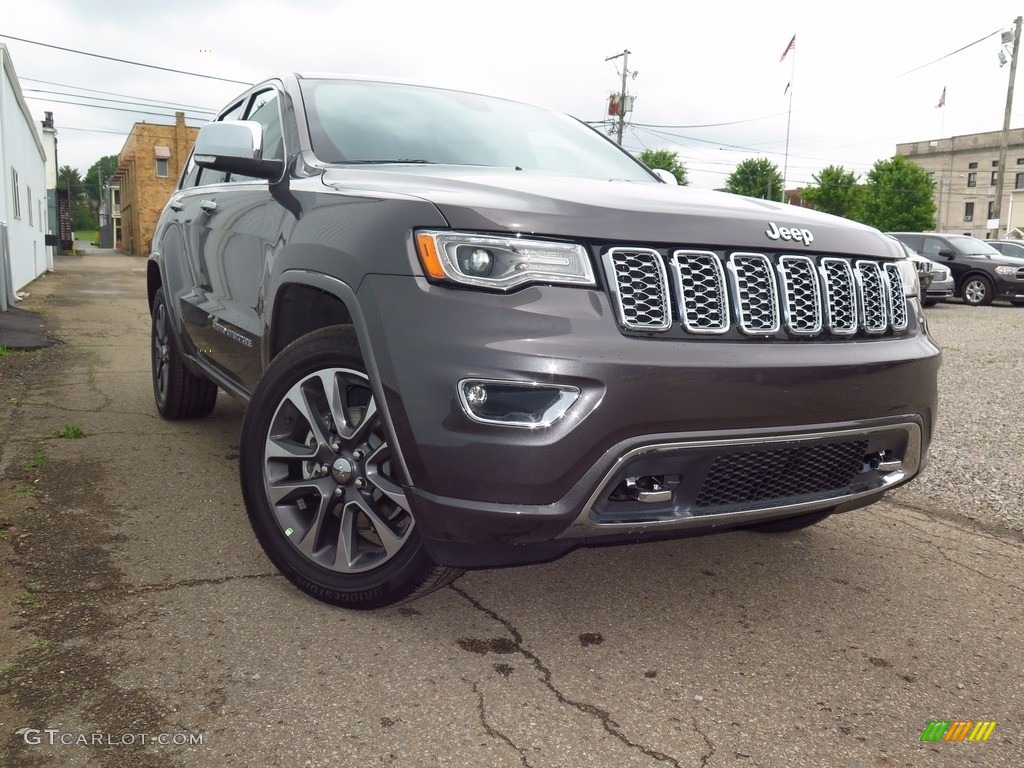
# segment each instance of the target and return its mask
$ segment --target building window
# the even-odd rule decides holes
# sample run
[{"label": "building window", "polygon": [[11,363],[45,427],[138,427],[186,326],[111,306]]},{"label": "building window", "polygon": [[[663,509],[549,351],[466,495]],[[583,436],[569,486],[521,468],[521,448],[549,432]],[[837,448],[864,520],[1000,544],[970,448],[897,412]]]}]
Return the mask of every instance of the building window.
[{"label": "building window", "polygon": [[33,211],[31,203],[32,192],[31,187],[26,187],[26,198],[28,214],[28,223],[30,227],[34,226]]},{"label": "building window", "polygon": [[979,166],[977,162],[972,162],[968,164],[968,168],[971,169],[975,169]]},{"label": "building window", "polygon": [[996,171],[992,171],[991,173],[990,182],[990,186],[994,186],[997,184],[997,180],[998,172]]},{"label": "building window", "polygon": [[995,201],[988,201],[987,219],[991,220],[994,216],[994,211]]},{"label": "building window", "polygon": [[996,161],[992,161],[992,167],[994,168],[998,168],[998,160],[994,160]]},{"label": "building window", "polygon": [[1016,173],[1015,178],[1015,189],[1024,189],[1024,173]]},{"label": "building window", "polygon": [[1017,158],[1016,160],[1016,164],[1019,165],[1024,165],[1024,158]]},{"label": "building window", "polygon": [[168,147],[164,146],[154,146],[156,161],[156,176],[159,178],[167,178],[169,175],[169,165],[170,151]]},{"label": "building window", "polygon": [[964,217],[964,221],[973,221],[974,209],[974,202],[965,202]]},{"label": "building window", "polygon": [[967,174],[967,187],[976,187],[977,181],[977,172],[972,172]]},{"label": "building window", "polygon": [[12,175],[12,187],[14,207],[14,216],[17,220],[21,218],[21,206],[19,186],[19,179],[17,171],[12,167],[11,171]]}]

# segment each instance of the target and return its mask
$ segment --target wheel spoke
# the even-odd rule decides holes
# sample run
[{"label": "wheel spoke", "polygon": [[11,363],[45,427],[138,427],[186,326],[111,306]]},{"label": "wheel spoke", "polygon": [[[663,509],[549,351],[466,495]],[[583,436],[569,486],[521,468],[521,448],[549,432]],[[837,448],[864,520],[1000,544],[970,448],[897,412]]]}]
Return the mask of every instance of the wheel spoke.
[{"label": "wheel spoke", "polygon": [[318,493],[321,499],[330,499],[332,493],[337,484],[329,478],[290,480],[275,482],[268,482],[266,486],[271,503],[275,506],[296,492],[301,490]]},{"label": "wheel spoke", "polygon": [[358,507],[351,503],[346,503],[343,508],[340,522],[335,561],[335,569],[342,572],[357,572],[355,561],[357,557],[356,530],[358,515]]},{"label": "wheel spoke", "polygon": [[265,460],[278,459],[313,460],[317,455],[317,448],[276,437],[270,436],[267,441],[265,452]]},{"label": "wheel spoke", "polygon": [[298,545],[299,548],[307,557],[314,558],[320,540],[320,532],[329,511],[332,505],[332,499],[330,491],[325,493],[321,491],[320,501],[317,510],[315,519]]},{"label": "wheel spoke", "polygon": [[290,401],[306,421],[318,445],[318,446],[329,446],[327,438],[323,430],[323,426],[313,404],[309,400],[304,387],[305,379],[292,387],[283,399]]},{"label": "wheel spoke", "polygon": [[392,528],[389,521],[381,517],[375,505],[368,503],[365,498],[358,494],[345,506],[356,505],[363,512],[377,534],[389,558],[398,552],[404,542],[408,531],[403,534],[396,533]]},{"label": "wheel spoke", "polygon": [[380,466],[389,456],[390,452],[387,443],[380,445],[367,459],[365,466],[365,473],[367,480],[395,503],[404,510],[408,510],[408,503],[403,490],[389,478],[381,473]]},{"label": "wheel spoke", "polygon": [[[342,440],[350,444],[360,442],[368,428],[372,426],[376,412],[376,404],[372,394],[358,425],[352,425],[352,405],[349,400],[348,391],[350,382],[346,376],[339,376],[340,371],[320,371],[318,375],[324,390],[335,428]],[[360,380],[359,386],[369,389],[368,382]]]}]

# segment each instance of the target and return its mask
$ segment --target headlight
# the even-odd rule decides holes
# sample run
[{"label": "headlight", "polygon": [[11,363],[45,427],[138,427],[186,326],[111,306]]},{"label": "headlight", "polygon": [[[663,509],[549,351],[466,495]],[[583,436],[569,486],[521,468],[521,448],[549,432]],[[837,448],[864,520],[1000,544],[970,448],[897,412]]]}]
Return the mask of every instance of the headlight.
[{"label": "headlight", "polygon": [[896,261],[896,265],[899,269],[902,280],[905,295],[909,297],[919,295],[920,291],[920,286],[919,277],[917,269],[912,261],[908,259]]},{"label": "headlight", "polygon": [[994,270],[997,274],[1009,276],[1012,276],[1016,274],[1019,268],[1014,266],[1004,265],[1002,266],[996,266]]},{"label": "headlight", "polygon": [[427,276],[436,279],[446,279],[456,283],[507,291],[522,285],[534,282],[589,286],[596,285],[592,267],[585,248],[579,244],[543,241],[516,237],[504,237],[451,232],[421,231],[416,234],[416,245],[419,258]]}]

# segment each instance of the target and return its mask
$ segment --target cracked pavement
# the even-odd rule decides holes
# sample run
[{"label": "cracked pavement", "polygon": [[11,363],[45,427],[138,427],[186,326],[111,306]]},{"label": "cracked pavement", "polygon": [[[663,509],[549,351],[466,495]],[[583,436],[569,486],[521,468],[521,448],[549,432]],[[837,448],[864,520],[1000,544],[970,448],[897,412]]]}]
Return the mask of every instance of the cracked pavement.
[{"label": "cracked pavement", "polygon": [[[172,423],[159,419],[152,404],[143,260],[118,254],[59,259],[57,272],[34,283],[28,309],[42,313],[61,346],[0,360],[0,766],[199,767],[253,766],[566,768],[584,766],[1019,766],[1024,764],[1024,536],[950,511],[957,506],[907,496],[827,521],[804,532],[772,536],[743,532],[636,546],[581,549],[554,563],[512,569],[475,571],[420,601],[374,613],[344,612],[308,599],[275,572],[255,542],[245,517],[236,475],[241,406],[222,394],[210,419]],[[29,745],[13,732],[22,727],[88,734],[202,734],[203,744]],[[996,720],[998,725],[986,743],[922,743],[919,736],[931,720]],[[69,423],[85,431],[79,440],[52,437]]]}]

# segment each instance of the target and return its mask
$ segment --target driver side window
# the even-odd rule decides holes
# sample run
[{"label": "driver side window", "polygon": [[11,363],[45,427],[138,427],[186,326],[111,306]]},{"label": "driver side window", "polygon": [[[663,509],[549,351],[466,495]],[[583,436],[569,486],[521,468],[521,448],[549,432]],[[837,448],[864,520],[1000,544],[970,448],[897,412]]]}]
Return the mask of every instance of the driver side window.
[{"label": "driver side window", "polygon": [[[255,94],[243,119],[259,123],[262,127],[263,137],[262,157],[266,159],[284,159],[284,151],[281,120],[279,108],[279,98],[276,90],[268,89]],[[230,181],[239,181],[256,180],[255,178],[238,174],[231,174]]]}]

